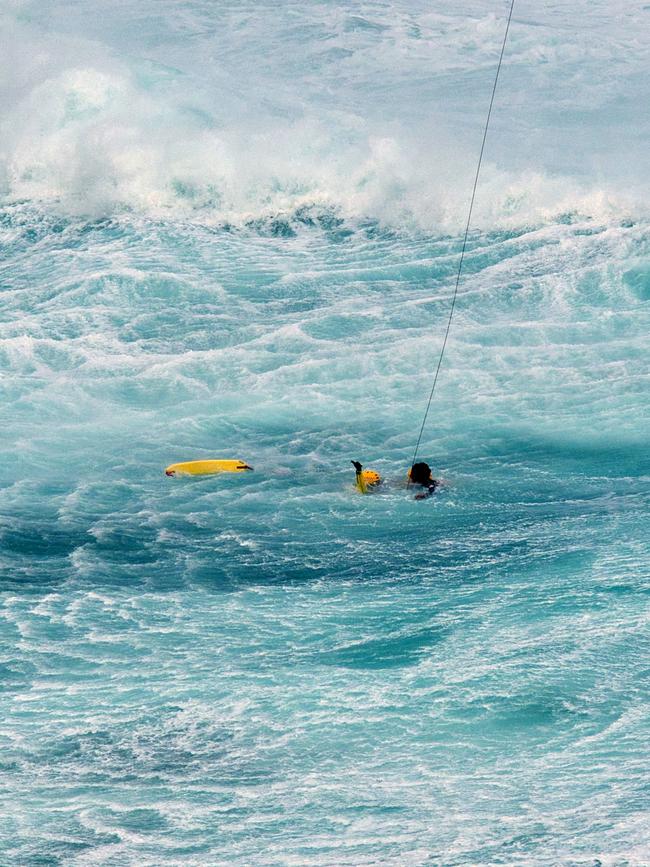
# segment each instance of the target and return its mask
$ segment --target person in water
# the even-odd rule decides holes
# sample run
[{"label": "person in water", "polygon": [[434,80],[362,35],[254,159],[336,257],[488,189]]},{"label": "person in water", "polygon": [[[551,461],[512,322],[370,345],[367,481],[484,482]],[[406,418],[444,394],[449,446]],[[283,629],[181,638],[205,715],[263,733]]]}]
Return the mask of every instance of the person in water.
[{"label": "person in water", "polygon": [[351,461],[351,462],[355,468],[356,476],[355,482],[356,486],[361,493],[366,494],[371,489],[376,487],[381,484],[382,480],[380,476],[377,472],[370,470],[363,470],[362,464],[357,461]]},{"label": "person in water", "polygon": [[426,491],[415,495],[415,500],[421,500],[432,496],[436,489],[440,484],[439,480],[433,478],[431,470],[428,464],[424,462],[418,462],[413,465],[409,473],[409,479],[410,483],[422,486]]},{"label": "person in water", "polygon": [[[415,495],[415,500],[422,500],[430,497],[441,484],[440,480],[434,479],[431,472],[429,465],[423,462],[414,463],[409,473],[409,483],[421,486],[427,490]],[[360,492],[365,494],[371,488],[379,484],[381,480],[378,474],[368,470],[364,471],[361,463],[357,461],[350,461],[355,468],[356,476],[356,485]]]}]

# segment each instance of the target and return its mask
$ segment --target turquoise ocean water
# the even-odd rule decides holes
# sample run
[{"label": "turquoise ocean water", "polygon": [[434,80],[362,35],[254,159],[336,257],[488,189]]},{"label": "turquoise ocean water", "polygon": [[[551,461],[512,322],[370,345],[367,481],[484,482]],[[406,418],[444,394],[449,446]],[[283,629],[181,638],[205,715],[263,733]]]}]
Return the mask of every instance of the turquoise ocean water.
[{"label": "turquoise ocean water", "polygon": [[[516,3],[453,328],[420,456],[450,483],[444,493],[420,504],[400,485],[411,457],[446,324],[468,200],[508,4],[481,2],[209,2],[205,0],[3,0],[0,154],[0,569],[0,864],[5,865],[568,865],[596,867],[650,864],[648,709],[650,250],[648,203],[650,7],[641,2]],[[256,472],[220,478],[166,479],[167,463],[205,457],[245,458]],[[359,459],[396,483],[365,499],[354,492],[350,459]]]}]

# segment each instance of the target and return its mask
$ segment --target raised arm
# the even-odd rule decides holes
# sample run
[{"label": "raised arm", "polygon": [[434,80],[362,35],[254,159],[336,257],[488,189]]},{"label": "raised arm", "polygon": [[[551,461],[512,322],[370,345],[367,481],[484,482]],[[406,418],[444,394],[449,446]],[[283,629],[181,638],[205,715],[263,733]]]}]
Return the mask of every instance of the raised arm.
[{"label": "raised arm", "polygon": [[361,493],[366,494],[367,492],[367,484],[363,476],[362,470],[363,468],[361,463],[357,461],[351,460],[356,472],[356,477],[355,482],[356,486]]}]

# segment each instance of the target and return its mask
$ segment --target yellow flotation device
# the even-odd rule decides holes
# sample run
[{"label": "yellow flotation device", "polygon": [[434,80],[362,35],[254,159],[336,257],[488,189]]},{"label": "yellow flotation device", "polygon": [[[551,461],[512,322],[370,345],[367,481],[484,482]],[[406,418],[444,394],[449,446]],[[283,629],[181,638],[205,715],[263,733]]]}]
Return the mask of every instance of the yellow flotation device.
[{"label": "yellow flotation device", "polygon": [[235,473],[254,470],[244,461],[233,459],[208,459],[177,463],[168,466],[165,470],[166,476],[174,476],[178,474],[191,475],[202,475],[222,473],[224,472]]}]

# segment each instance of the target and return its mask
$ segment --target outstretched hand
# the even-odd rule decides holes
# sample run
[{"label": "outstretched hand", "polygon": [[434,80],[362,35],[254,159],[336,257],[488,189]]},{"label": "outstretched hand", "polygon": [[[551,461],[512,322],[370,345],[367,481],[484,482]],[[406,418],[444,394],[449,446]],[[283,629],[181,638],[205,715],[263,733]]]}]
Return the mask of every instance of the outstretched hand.
[{"label": "outstretched hand", "polygon": [[360,462],[352,460],[351,462],[355,468],[356,472],[359,473],[362,471],[362,465]]}]

